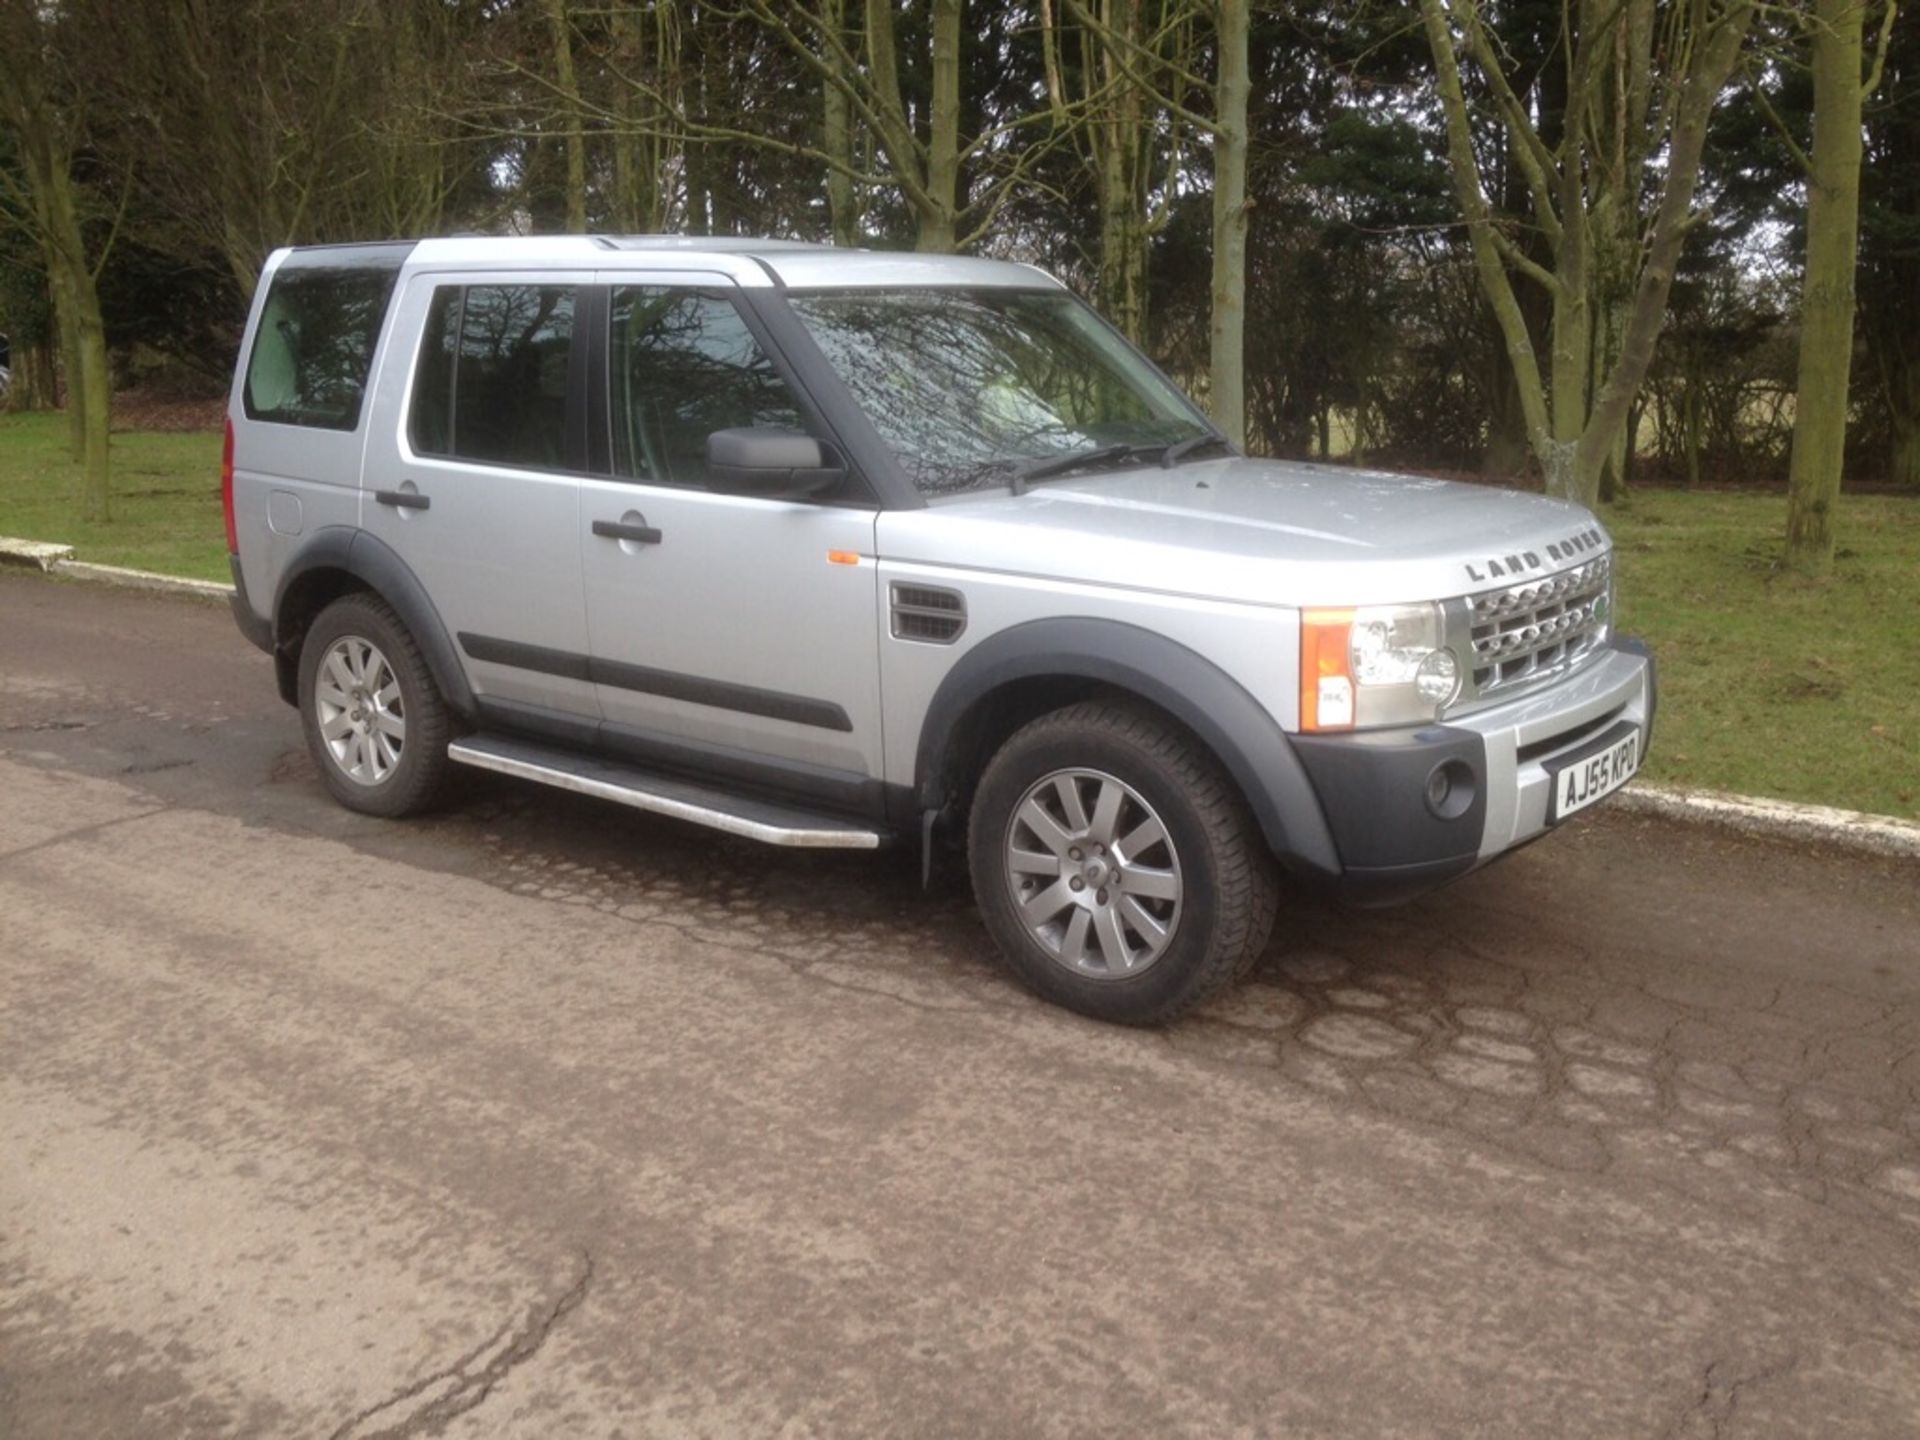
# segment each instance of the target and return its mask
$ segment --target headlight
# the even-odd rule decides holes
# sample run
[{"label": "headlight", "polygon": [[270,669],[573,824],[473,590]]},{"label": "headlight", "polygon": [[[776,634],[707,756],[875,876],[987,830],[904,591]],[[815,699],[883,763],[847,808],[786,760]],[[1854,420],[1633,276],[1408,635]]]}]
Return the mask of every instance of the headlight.
[{"label": "headlight", "polygon": [[1355,611],[1350,634],[1349,651],[1352,677],[1360,687],[1413,684],[1423,662],[1439,648],[1441,642],[1439,609],[1434,605],[1367,607]]},{"label": "headlight", "polygon": [[1445,644],[1443,617],[1438,604],[1358,607],[1350,610],[1309,610],[1302,613],[1301,718],[1303,730],[1330,730],[1413,723],[1428,720],[1458,696],[1462,680],[1458,658]]},{"label": "headlight", "polygon": [[1438,708],[1451,703],[1458,695],[1460,688],[1460,674],[1458,662],[1451,649],[1441,648],[1429,653],[1417,669],[1414,680],[1415,688],[1420,697]]}]

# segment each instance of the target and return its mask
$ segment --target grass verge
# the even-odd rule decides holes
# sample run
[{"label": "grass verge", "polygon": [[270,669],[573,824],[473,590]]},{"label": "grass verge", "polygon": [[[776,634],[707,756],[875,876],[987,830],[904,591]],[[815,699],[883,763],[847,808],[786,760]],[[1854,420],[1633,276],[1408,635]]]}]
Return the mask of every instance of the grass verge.
[{"label": "grass verge", "polygon": [[216,433],[117,432],[111,436],[112,520],[93,524],[80,519],[79,466],[68,457],[66,417],[58,414],[0,415],[0,534],[73,545],[77,559],[225,582],[230,579],[219,496],[220,435]]},{"label": "grass verge", "polygon": [[1839,510],[1840,549],[1832,577],[1813,582],[1778,569],[1786,511],[1784,495],[1642,490],[1602,516],[1616,540],[1622,630],[1644,635],[1657,650],[1662,695],[1647,777],[1654,780],[1920,818],[1920,498],[1845,496]]},{"label": "grass verge", "polygon": [[[1844,496],[1840,512],[1841,551],[1832,578],[1812,582],[1778,572],[1785,497],[1745,493],[1644,490],[1603,516],[1618,545],[1622,628],[1646,636],[1658,653],[1663,697],[1648,779],[1920,818],[1920,500],[1881,496]],[[76,467],[68,460],[62,416],[0,416],[0,533],[74,544],[78,558],[215,580],[228,577],[218,497],[219,434],[131,432],[114,434],[114,520],[101,526],[78,520]]]}]

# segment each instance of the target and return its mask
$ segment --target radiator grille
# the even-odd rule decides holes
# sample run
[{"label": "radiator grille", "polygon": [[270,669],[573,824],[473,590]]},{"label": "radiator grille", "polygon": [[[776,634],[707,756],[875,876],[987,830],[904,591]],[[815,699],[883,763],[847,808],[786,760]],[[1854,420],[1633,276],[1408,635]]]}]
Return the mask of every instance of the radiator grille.
[{"label": "radiator grille", "polygon": [[963,633],[966,624],[965,603],[961,594],[943,588],[897,583],[891,585],[891,634],[897,639],[949,645]]},{"label": "radiator grille", "polygon": [[1471,626],[1475,689],[1483,696],[1571,667],[1603,646],[1610,632],[1611,557],[1602,557],[1541,579],[1468,597]]}]

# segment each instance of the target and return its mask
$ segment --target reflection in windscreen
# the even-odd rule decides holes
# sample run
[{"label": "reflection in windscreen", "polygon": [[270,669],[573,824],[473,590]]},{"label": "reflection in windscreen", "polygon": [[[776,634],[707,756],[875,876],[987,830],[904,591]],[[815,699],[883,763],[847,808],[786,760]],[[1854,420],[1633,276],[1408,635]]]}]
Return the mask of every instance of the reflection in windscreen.
[{"label": "reflection in windscreen", "polygon": [[940,495],[1005,483],[1020,464],[1106,445],[1164,446],[1207,432],[1176,392],[1076,299],[1060,292],[919,289],[881,292],[790,294],[789,301],[876,428],[924,495]]}]

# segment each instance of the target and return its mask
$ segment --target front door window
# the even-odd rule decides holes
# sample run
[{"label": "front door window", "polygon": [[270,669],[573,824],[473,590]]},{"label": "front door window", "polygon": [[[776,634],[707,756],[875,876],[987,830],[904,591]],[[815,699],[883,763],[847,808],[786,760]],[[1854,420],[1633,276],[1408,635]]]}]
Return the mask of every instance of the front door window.
[{"label": "front door window", "polygon": [[717,430],[747,426],[804,430],[804,421],[787,386],[731,302],[718,294],[679,288],[642,286],[615,288],[612,297],[610,345],[613,451],[616,474],[650,483],[703,487],[707,484],[705,456],[707,435]]}]

